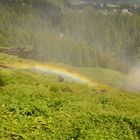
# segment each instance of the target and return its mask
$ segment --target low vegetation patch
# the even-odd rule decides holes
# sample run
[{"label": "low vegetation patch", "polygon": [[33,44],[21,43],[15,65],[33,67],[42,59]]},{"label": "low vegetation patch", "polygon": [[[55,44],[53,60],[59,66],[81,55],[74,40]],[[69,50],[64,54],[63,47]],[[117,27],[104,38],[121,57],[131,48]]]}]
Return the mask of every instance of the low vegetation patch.
[{"label": "low vegetation patch", "polygon": [[[109,140],[119,139],[136,140],[140,139],[140,96],[111,88],[102,86],[97,88],[90,87],[87,85],[83,85],[74,83],[62,82],[58,82],[56,77],[53,78],[48,76],[45,77],[41,75],[33,73],[29,71],[23,70],[0,70],[0,139],[37,139],[42,139],[46,140],[51,139],[55,140],[62,139],[73,139],[71,140],[82,139],[86,140],[93,139],[100,139]],[[104,90],[105,88],[105,92],[101,92]]]}]

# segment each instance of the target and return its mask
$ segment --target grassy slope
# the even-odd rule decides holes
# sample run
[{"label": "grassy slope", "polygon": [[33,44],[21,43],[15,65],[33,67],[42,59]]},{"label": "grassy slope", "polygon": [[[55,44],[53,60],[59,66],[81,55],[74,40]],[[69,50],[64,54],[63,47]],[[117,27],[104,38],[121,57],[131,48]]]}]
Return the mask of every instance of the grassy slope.
[{"label": "grassy slope", "polygon": [[112,86],[114,86],[123,87],[125,84],[127,77],[128,76],[124,74],[119,72],[107,69],[99,68],[77,68],[76,70],[90,78],[95,80],[101,83],[108,84]]},{"label": "grassy slope", "polygon": [[[55,140],[60,139],[85,139],[89,140],[93,139],[116,140],[124,139],[131,140],[136,140],[140,139],[140,96],[115,89],[110,87],[94,88],[87,85],[83,85],[72,83],[59,83],[56,78],[49,77],[45,77],[39,74],[33,73],[29,71],[23,70],[11,70],[0,70],[0,139],[33,139],[51,139]],[[0,54],[0,62],[7,63],[12,63],[9,61],[14,61],[15,64],[19,59],[15,57]]]}]

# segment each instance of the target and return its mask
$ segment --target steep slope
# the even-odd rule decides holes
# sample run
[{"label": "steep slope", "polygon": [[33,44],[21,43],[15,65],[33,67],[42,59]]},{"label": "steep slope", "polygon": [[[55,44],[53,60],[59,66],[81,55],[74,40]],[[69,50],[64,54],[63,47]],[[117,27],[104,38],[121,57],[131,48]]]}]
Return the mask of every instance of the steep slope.
[{"label": "steep slope", "polygon": [[127,82],[127,75],[119,72],[107,69],[99,68],[77,68],[76,70],[90,78],[95,80],[101,83],[102,83],[117,87],[125,88],[125,86]]},{"label": "steep slope", "polygon": [[[5,69],[1,68],[0,71],[0,139],[52,139],[56,140],[61,139],[67,140],[68,139],[79,139],[83,140],[96,139],[114,139],[118,140],[123,139],[137,140],[140,139],[139,131],[140,119],[140,96],[138,95],[119,90],[106,86],[101,85],[94,87],[82,84],[66,82],[59,82],[56,76],[43,76],[45,75],[35,73],[29,70],[19,69]],[[22,61],[18,58],[6,55],[2,57],[0,56],[0,62],[4,64],[9,64],[12,62],[17,63],[21,62],[25,62],[30,63],[26,60],[22,60]]]},{"label": "steep slope", "polygon": [[140,59],[139,52],[139,30],[140,20],[139,15],[135,14],[132,17],[128,14],[121,14],[121,13],[105,15],[104,12],[96,10],[92,7],[88,6],[82,11],[74,9],[70,9],[67,3],[62,6],[61,7],[57,1],[47,1],[44,0],[40,1],[30,1],[34,3],[24,3],[20,3],[16,1],[1,1],[0,10],[0,14],[1,18],[0,23],[0,51],[5,53],[18,55],[18,56],[26,58],[52,62],[63,63],[74,66],[87,67],[99,67],[112,69],[117,70],[123,72],[127,72],[129,69],[129,64],[134,63]]}]

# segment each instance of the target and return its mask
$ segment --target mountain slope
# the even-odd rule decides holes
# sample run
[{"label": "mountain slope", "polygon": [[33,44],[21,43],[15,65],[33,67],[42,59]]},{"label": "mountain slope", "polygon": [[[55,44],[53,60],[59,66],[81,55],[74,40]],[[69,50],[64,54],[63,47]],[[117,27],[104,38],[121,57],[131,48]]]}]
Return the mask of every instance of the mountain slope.
[{"label": "mountain slope", "polygon": [[77,138],[85,140],[96,138],[97,139],[130,139],[139,140],[139,129],[140,119],[139,109],[140,97],[138,96],[118,91],[115,91],[108,93],[103,94],[95,90],[82,86],[78,85],[62,84],[57,83],[51,86],[43,77],[36,76],[29,73],[17,71],[14,72],[10,71],[0,71],[0,75],[5,83],[0,89],[0,123],[1,121],[0,130],[0,138],[3,139],[43,139],[77,139]]},{"label": "mountain slope", "polygon": [[[139,131],[140,119],[140,96],[135,94],[130,93],[120,90],[106,86],[101,85],[97,87],[94,87],[76,83],[63,82],[59,82],[55,76],[52,77],[46,76],[29,71],[31,70],[17,69],[0,69],[0,135],[0,139],[56,139],[54,140],[63,139],[65,140],[70,139],[79,139],[83,140],[96,139],[127,139],[136,140],[140,139]],[[12,59],[15,63],[19,63],[19,58],[14,57],[6,55],[4,60],[0,54],[0,60],[4,66],[4,61],[6,61],[8,65]],[[22,62],[29,62],[26,60],[22,60]]]},{"label": "mountain slope", "polygon": [[57,1],[47,1],[44,0],[40,1],[30,1],[34,3],[25,2],[25,3],[14,1],[1,1],[0,10],[1,19],[0,22],[0,51],[5,53],[17,55],[21,57],[43,61],[59,63],[63,63],[74,66],[87,67],[99,67],[111,69],[116,70],[127,73],[130,67],[133,67],[129,63],[133,64],[137,63],[140,59],[139,52],[139,33],[140,19],[139,15],[135,14],[132,17],[128,14],[121,14],[120,12],[115,14],[110,14],[106,16],[103,11],[97,10],[92,7],[88,6],[80,13],[80,10],[74,9],[69,8],[68,3],[61,1],[61,7]]}]

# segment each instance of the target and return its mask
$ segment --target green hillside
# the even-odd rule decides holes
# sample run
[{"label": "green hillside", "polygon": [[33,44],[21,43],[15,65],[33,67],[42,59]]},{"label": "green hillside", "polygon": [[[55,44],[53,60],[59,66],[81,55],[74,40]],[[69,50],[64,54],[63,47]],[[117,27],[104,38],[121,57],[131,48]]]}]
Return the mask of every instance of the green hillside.
[{"label": "green hillside", "polygon": [[87,67],[99,67],[111,69],[127,73],[132,66],[140,60],[139,51],[139,43],[140,45],[139,36],[140,17],[137,13],[132,16],[128,14],[123,14],[119,12],[115,14],[104,15],[106,14],[92,7],[88,6],[80,12],[78,8],[74,9],[70,8],[69,1],[61,0],[59,3],[55,0],[38,0],[20,1],[2,0],[0,3],[0,18],[1,16],[0,25],[0,52],[17,55],[21,57],[43,61],[58,63],[63,63],[74,66]]},{"label": "green hillside", "polygon": [[87,76],[88,77],[93,79],[101,83],[108,84],[112,86],[115,86],[124,88],[125,86],[125,84],[127,80],[127,75],[119,72],[107,69],[99,68],[79,68],[75,69],[77,70],[81,73]]},{"label": "green hillside", "polygon": [[[117,9],[103,5],[96,0],[96,4],[91,1],[86,3],[80,3],[75,0],[79,4],[74,3],[70,0],[0,0],[0,140],[140,140],[140,90],[139,86],[140,78],[139,74],[140,60],[140,18],[138,5],[133,5],[133,11],[129,11],[128,6],[131,10],[132,6],[128,4],[128,0],[125,0],[127,4],[123,4]],[[106,0],[100,0],[104,3]],[[108,3],[113,0],[107,0]]]},{"label": "green hillside", "polygon": [[[75,140],[77,139],[82,140],[101,139],[106,140],[110,139],[114,140],[114,139],[118,140],[123,139],[132,140],[136,140],[140,139],[139,133],[140,129],[139,124],[140,126],[140,96],[136,94],[130,93],[103,85],[99,85],[96,87],[75,83],[65,82],[59,82],[56,76],[44,76],[44,75],[35,73],[29,70],[15,69],[5,69],[1,68],[0,73],[0,139],[7,139],[5,140],[14,139],[36,139],[34,140],[43,139],[54,139],[52,140],[65,139],[63,140],[71,139]],[[2,54],[0,56],[0,63],[4,65],[5,64],[10,64],[13,60],[15,64],[21,62],[28,62],[28,60],[22,60],[17,57],[10,56]],[[111,75],[116,75],[114,71]]]}]

